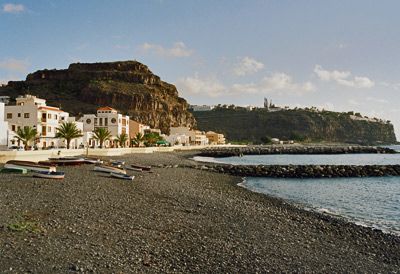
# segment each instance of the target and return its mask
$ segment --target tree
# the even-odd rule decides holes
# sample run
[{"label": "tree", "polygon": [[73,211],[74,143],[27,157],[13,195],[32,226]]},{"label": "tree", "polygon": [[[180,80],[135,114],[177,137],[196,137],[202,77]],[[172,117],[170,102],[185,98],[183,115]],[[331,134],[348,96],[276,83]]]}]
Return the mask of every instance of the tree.
[{"label": "tree", "polygon": [[29,126],[21,128],[19,128],[16,133],[18,135],[14,137],[23,143],[24,145],[24,149],[27,150],[30,142],[35,140],[37,138],[37,134],[38,134],[37,130]]},{"label": "tree", "polygon": [[137,147],[139,147],[142,143],[144,141],[144,137],[141,133],[137,133],[133,139],[131,140],[133,144]]},{"label": "tree", "polygon": [[70,143],[72,140],[83,136],[80,130],[77,128],[76,123],[72,122],[63,122],[59,128],[57,128],[56,138],[61,138],[66,140],[67,145],[67,149],[71,148],[70,147]]},{"label": "tree", "polygon": [[152,146],[156,144],[158,140],[159,141],[164,139],[157,133],[152,132],[144,135],[144,142],[146,146]]},{"label": "tree", "polygon": [[96,128],[93,133],[94,133],[94,139],[99,141],[100,145],[100,148],[103,148],[103,143],[111,138],[111,134],[109,130],[105,128]]},{"label": "tree", "polygon": [[118,135],[116,139],[115,139],[119,144],[121,147],[125,147],[126,143],[128,139],[128,135],[125,133],[120,134],[122,135]]}]

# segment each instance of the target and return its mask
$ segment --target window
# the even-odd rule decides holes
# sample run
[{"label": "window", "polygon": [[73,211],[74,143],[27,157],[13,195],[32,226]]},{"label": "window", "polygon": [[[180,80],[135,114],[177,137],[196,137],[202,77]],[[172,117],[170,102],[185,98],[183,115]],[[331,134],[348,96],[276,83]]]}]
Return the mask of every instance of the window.
[{"label": "window", "polygon": [[49,125],[47,129],[49,133],[50,131],[51,133],[51,127]]},{"label": "window", "polygon": [[12,131],[15,131],[16,130],[16,126],[14,125],[12,125]]},{"label": "window", "polygon": [[18,113],[18,117],[21,117],[21,113]]},{"label": "window", "polygon": [[65,117],[61,117],[61,120],[65,120]]},{"label": "window", "polygon": [[49,116],[46,118],[51,119],[51,114],[46,115]]},{"label": "window", "polygon": [[108,118],[104,118],[104,125],[107,126],[108,126]]},{"label": "window", "polygon": [[101,118],[99,118],[99,125],[102,126],[103,124],[103,119]]},{"label": "window", "polygon": [[21,127],[19,126],[17,126],[17,130],[20,130]]},{"label": "window", "polygon": [[59,119],[58,118],[58,115],[55,115],[55,120]]},{"label": "window", "polygon": [[116,119],[114,118],[112,118],[111,121],[112,124],[115,124],[116,123]]},{"label": "window", "polygon": [[29,113],[24,113],[24,118],[29,118],[30,117]]},{"label": "window", "polygon": [[7,119],[12,119],[12,113],[7,113]]},{"label": "window", "polygon": [[45,136],[46,136],[46,126],[42,126],[42,135]]},{"label": "window", "polygon": [[87,124],[91,124],[91,119],[87,119],[86,122]]}]

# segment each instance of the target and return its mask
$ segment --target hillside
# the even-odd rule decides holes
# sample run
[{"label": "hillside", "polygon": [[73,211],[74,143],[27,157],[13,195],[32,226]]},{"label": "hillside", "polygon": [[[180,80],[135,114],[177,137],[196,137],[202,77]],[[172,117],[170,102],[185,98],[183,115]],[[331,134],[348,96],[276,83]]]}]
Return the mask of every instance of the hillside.
[{"label": "hillside", "polygon": [[217,108],[211,111],[205,111],[193,112],[199,128],[203,130],[211,130],[224,133],[229,141],[234,141],[260,143],[264,142],[269,138],[277,138],[285,140],[311,141],[316,142],[322,141],[333,142],[340,142],[362,144],[391,144],[396,142],[393,125],[385,122],[374,122],[352,119],[351,115],[347,113],[340,113],[327,111],[317,112],[299,109],[295,110],[286,110],[274,112],[269,112],[265,109],[258,109],[251,111],[241,108],[232,109],[222,108]]},{"label": "hillside", "polygon": [[159,77],[151,72],[147,66],[136,61],[124,61],[120,62],[96,63],[81,63],[71,64],[68,69],[55,70],[40,70],[28,75],[25,81],[10,81],[7,86],[0,87],[0,95],[7,95],[13,98],[28,93],[46,99],[49,105],[60,106],[64,110],[76,115],[94,113],[99,106],[110,106],[117,109],[123,113],[130,115],[133,119],[149,125],[155,128],[159,128],[165,133],[169,132],[170,125],[194,125],[195,121],[191,113],[187,111],[188,105],[185,99],[178,96],[178,91],[174,85],[161,81]]}]

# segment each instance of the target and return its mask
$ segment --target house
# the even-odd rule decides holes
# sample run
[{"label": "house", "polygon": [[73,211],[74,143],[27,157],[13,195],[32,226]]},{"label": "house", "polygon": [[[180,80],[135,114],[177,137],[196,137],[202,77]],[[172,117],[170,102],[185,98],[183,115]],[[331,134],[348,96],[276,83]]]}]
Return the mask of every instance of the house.
[{"label": "house", "polygon": [[5,104],[1,102],[0,103],[0,150],[6,149],[8,145],[8,122],[6,122],[4,118],[5,108]]},{"label": "house", "polygon": [[182,134],[176,133],[178,134],[170,134],[170,135],[165,137],[166,141],[173,145],[183,145],[185,146],[190,144],[190,138],[188,135]]},{"label": "house", "polygon": [[208,131],[206,134],[207,139],[208,137],[209,143],[209,144],[220,145],[225,144],[225,138],[223,134],[217,133],[212,131]]},{"label": "house", "polygon": [[16,100],[16,105],[8,105],[4,107],[5,119],[8,123],[9,134],[8,141],[10,146],[19,144],[15,138],[17,130],[24,127],[31,127],[36,129],[38,133],[38,138],[35,142],[35,147],[44,149],[50,147],[58,147],[60,140],[55,138],[57,130],[61,123],[68,120],[69,114],[56,107],[46,106],[46,100],[35,97],[37,96],[28,95],[17,97]]},{"label": "house", "polygon": [[170,136],[173,135],[184,135],[189,136],[189,141],[191,145],[206,145],[208,144],[208,140],[206,136],[205,132],[197,130],[193,130],[188,127],[171,127],[170,130]]},{"label": "house", "polygon": [[143,124],[139,122],[133,120],[129,120],[129,134],[130,138],[133,138],[139,133],[143,135],[144,135],[146,130],[150,130],[150,126]]},{"label": "house", "polygon": [[[86,114],[81,117],[78,121],[83,123],[83,132],[92,132],[99,128],[106,128],[111,134],[111,139],[106,141],[104,144],[105,147],[117,147],[118,145],[115,141],[115,139],[122,134],[128,134],[128,139],[125,146],[129,146],[129,116],[122,115],[116,110],[110,107],[106,106],[107,107],[101,107],[98,109],[96,114]],[[89,146],[94,147],[98,146],[100,144],[94,138],[90,138],[87,142],[88,142]]]}]

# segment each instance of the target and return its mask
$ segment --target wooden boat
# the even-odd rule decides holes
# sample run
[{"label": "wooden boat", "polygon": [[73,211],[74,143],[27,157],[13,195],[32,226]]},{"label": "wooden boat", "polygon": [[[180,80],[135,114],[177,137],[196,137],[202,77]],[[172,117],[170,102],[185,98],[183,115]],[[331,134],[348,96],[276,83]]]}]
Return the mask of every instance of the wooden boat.
[{"label": "wooden boat", "polygon": [[125,165],[125,162],[123,161],[111,161],[111,165],[116,166],[121,166]]},{"label": "wooden boat", "polygon": [[142,169],[144,171],[149,171],[151,170],[151,166],[144,166],[136,164],[131,164],[131,167],[134,168]]},{"label": "wooden boat", "polygon": [[75,157],[61,157],[57,158],[49,158],[49,162],[54,164],[61,165],[65,165],[63,166],[70,165],[80,165],[85,163],[87,162],[83,159],[85,158]]},{"label": "wooden boat", "polygon": [[132,166],[126,166],[125,169],[138,172],[142,172],[144,171],[140,168],[130,167]]},{"label": "wooden boat", "polygon": [[23,168],[28,170],[31,171],[37,171],[41,172],[43,171],[52,172],[56,172],[56,166],[48,166],[39,164],[34,162],[27,161],[9,160],[4,166],[4,168],[10,168],[19,169]]},{"label": "wooden boat", "polygon": [[27,173],[27,169],[23,168],[4,168],[0,170],[0,173],[10,173],[25,174]]},{"label": "wooden boat", "polygon": [[116,178],[128,180],[132,180],[131,181],[133,180],[135,176],[130,176],[125,174],[117,173],[112,173],[114,172],[110,173],[110,176]]},{"label": "wooden boat", "polygon": [[33,175],[33,177],[36,177],[50,179],[64,179],[65,175],[65,173],[63,172],[35,172]]},{"label": "wooden boat", "polygon": [[109,165],[101,164],[99,165],[95,165],[94,170],[94,171],[110,173],[115,173],[126,174],[126,171],[124,169],[116,167]]}]

